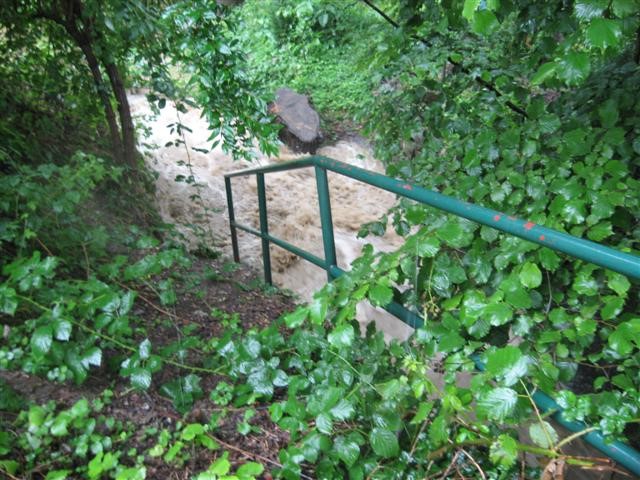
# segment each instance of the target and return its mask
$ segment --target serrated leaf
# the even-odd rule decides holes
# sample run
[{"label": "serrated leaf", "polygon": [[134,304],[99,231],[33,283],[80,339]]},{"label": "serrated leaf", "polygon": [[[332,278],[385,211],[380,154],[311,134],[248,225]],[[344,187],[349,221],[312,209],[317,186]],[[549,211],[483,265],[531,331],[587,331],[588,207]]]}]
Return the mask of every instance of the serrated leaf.
[{"label": "serrated leaf", "polygon": [[421,257],[433,257],[437,254],[440,249],[440,242],[437,237],[430,236],[428,237],[419,239],[416,244],[416,254]]},{"label": "serrated leaf", "polygon": [[608,0],[583,0],[575,3],[574,9],[574,13],[577,18],[581,20],[590,20],[597,17],[601,16],[604,11],[608,6]]},{"label": "serrated leaf", "polygon": [[0,312],[9,315],[13,316],[18,306],[18,301],[16,295],[16,291],[12,288],[7,287],[3,284],[0,288]]},{"label": "serrated leaf", "polygon": [[604,50],[609,47],[616,47],[622,34],[621,25],[615,20],[600,18],[594,18],[586,31],[586,36],[591,45],[602,50]]},{"label": "serrated leaf", "polygon": [[518,454],[517,441],[510,436],[505,434],[502,434],[498,436],[497,440],[492,443],[490,449],[490,458],[493,463],[505,467],[510,467],[515,464]]},{"label": "serrated leaf", "polygon": [[368,296],[374,306],[386,306],[392,301],[393,297],[393,290],[389,287],[385,285],[381,284],[376,284],[368,291]]},{"label": "serrated leaf", "polygon": [[355,409],[352,403],[345,399],[341,399],[330,411],[331,415],[335,420],[342,421],[346,420],[352,417],[355,411]]},{"label": "serrated leaf", "polygon": [[315,422],[316,428],[322,433],[329,435],[333,434],[332,433],[333,427],[333,422],[329,414],[325,413],[321,413],[316,417]]},{"label": "serrated leaf", "polygon": [[585,53],[579,52],[570,52],[561,59],[560,64],[561,69],[558,69],[558,76],[568,84],[571,85],[575,85],[584,81],[588,76],[591,69],[589,56]]},{"label": "serrated leaf", "polygon": [[360,456],[360,448],[358,444],[354,441],[350,440],[343,436],[338,436],[334,443],[334,449],[337,454],[339,459],[343,461],[347,467],[352,467]]},{"label": "serrated leaf", "polygon": [[309,306],[309,317],[312,323],[317,324],[321,324],[325,321],[327,313],[328,307],[328,299],[324,297],[318,297],[320,298],[315,298]]},{"label": "serrated leaf", "polygon": [[386,429],[378,428],[373,428],[369,436],[369,441],[372,448],[376,455],[385,458],[391,458],[397,456],[400,450],[396,433]]},{"label": "serrated leaf", "polygon": [[309,308],[297,308],[294,312],[287,314],[284,318],[285,323],[288,328],[296,328],[300,326],[305,321],[309,314]]},{"label": "serrated leaf", "polygon": [[540,270],[536,264],[530,262],[526,262],[522,267],[519,274],[519,278],[522,285],[528,288],[535,288],[539,287],[542,281],[542,274]]},{"label": "serrated leaf", "polygon": [[54,334],[56,339],[60,341],[68,341],[71,335],[72,329],[72,324],[67,320],[59,319],[54,322]]},{"label": "serrated leaf", "polygon": [[264,468],[262,464],[254,462],[248,462],[240,466],[236,471],[236,475],[242,480],[246,478],[259,476],[264,472]]},{"label": "serrated leaf", "polygon": [[503,379],[505,384],[509,386],[517,382],[519,378],[527,374],[528,366],[528,359],[522,353],[519,348],[512,346],[505,347],[496,349],[487,353],[486,371],[498,379]]},{"label": "serrated leaf", "polygon": [[546,421],[542,421],[529,426],[529,434],[533,442],[541,448],[549,449],[554,447],[557,443],[559,439],[558,435],[554,428]]},{"label": "serrated leaf", "polygon": [[336,347],[340,348],[350,346],[353,342],[355,338],[355,333],[354,329],[351,325],[347,324],[343,324],[335,328],[327,337],[330,344]]},{"label": "serrated leaf", "polygon": [[554,77],[558,66],[555,62],[548,62],[541,65],[531,79],[531,83],[534,85],[538,85],[541,84],[547,80]]},{"label": "serrated leaf", "polygon": [[517,392],[511,388],[499,387],[485,392],[478,397],[478,408],[480,412],[484,414],[487,418],[499,421],[502,421],[510,415],[515,407],[518,399]]},{"label": "serrated leaf", "polygon": [[47,325],[39,327],[35,330],[31,338],[31,344],[33,351],[41,355],[48,353],[51,348],[53,339],[53,333],[51,325]]},{"label": "serrated leaf", "polygon": [[150,339],[146,339],[140,343],[138,350],[139,355],[141,359],[145,360],[149,358],[151,351],[151,342],[148,340]]},{"label": "serrated leaf", "polygon": [[132,386],[139,389],[145,390],[149,388],[151,384],[152,380],[152,375],[150,371],[146,369],[142,368],[134,368],[130,376],[130,381]]},{"label": "serrated leaf", "polygon": [[492,303],[484,307],[482,314],[482,318],[489,322],[490,325],[494,326],[498,326],[503,325],[509,322],[513,317],[513,310],[508,304],[504,303]]},{"label": "serrated leaf", "polygon": [[621,274],[611,271],[607,271],[607,283],[608,287],[614,291],[620,296],[625,296],[631,285],[627,277]]}]

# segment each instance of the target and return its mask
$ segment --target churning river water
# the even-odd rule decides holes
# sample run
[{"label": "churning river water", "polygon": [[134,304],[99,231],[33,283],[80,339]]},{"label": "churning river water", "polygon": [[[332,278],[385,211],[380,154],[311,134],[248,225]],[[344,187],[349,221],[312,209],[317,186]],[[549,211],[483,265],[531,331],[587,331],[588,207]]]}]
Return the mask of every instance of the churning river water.
[{"label": "churning river water", "polygon": [[[256,162],[235,161],[218,146],[207,154],[192,148],[208,150],[210,133],[198,110],[181,113],[168,104],[155,116],[144,94],[130,94],[129,102],[142,131],[140,146],[150,167],[157,172],[156,189],[156,204],[164,221],[175,224],[187,239],[194,240],[193,229],[187,226],[197,224],[214,234],[214,248],[231,257],[231,245],[223,174],[244,168],[281,162],[303,157],[282,146],[278,156],[270,158],[259,154]],[[266,174],[267,207],[270,233],[322,258],[323,254],[318,202],[313,168]],[[328,172],[338,265],[345,270],[358,257],[364,243],[371,243],[379,251],[389,251],[400,245],[402,239],[391,232],[382,237],[357,239],[356,234],[363,223],[379,219],[396,201],[395,195],[342,176]],[[274,284],[293,291],[306,301],[326,282],[326,272],[277,246],[271,246],[271,257]],[[358,137],[320,148],[318,154],[367,169],[382,172],[384,167],[373,156],[366,142]],[[236,221],[259,229],[256,179],[252,176],[232,179]],[[385,312],[363,303],[358,309],[358,318],[363,326],[374,320],[387,338],[406,338],[412,330]],[[240,259],[258,270],[263,268],[259,238],[239,231]],[[170,128],[177,123],[185,124],[191,131],[184,131],[186,145],[172,143],[181,138]],[[199,192],[191,185],[174,180],[179,176],[189,177],[188,163],[200,187]],[[194,201],[191,196],[198,193],[202,201]],[[209,213],[203,217],[203,205]]]}]

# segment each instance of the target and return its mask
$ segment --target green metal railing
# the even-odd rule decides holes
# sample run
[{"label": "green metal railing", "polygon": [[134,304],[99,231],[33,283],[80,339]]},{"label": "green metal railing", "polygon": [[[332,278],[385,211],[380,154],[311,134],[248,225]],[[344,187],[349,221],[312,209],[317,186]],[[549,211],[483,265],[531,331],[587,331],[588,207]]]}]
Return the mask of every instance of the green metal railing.
[{"label": "green metal railing", "polygon": [[[274,244],[326,270],[329,281],[346,272],[337,266],[327,171],[331,171],[456,215],[552,249],[623,274],[632,279],[640,280],[640,257],[623,252],[496,211],[459,200],[405,182],[321,156],[313,156],[306,159],[239,171],[225,175],[225,182],[234,261],[240,261],[237,237],[238,229],[261,238],[265,282],[271,283],[270,243]],[[307,251],[269,234],[264,174],[313,167],[315,171],[323,240],[324,258],[320,258]],[[235,221],[231,179],[235,177],[256,175],[258,199],[260,231]],[[607,442],[599,431],[591,431],[580,438],[635,474],[640,476],[640,453],[623,442]],[[537,390],[532,398],[542,412],[554,412],[551,418],[572,432],[579,432],[587,428],[582,422],[568,421],[562,414],[562,409],[551,397]],[[384,309],[415,329],[423,325],[423,319],[398,303],[393,302]],[[482,369],[482,364],[476,360],[477,368]]]}]

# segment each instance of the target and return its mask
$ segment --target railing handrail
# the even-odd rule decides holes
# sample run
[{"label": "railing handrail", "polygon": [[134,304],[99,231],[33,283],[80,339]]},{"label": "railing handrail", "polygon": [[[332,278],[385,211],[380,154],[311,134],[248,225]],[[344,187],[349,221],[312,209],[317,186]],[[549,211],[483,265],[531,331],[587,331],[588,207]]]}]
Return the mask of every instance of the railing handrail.
[{"label": "railing handrail", "polygon": [[[304,159],[241,170],[224,175],[234,258],[239,263],[239,253],[236,229],[240,229],[261,238],[265,281],[271,284],[271,273],[269,243],[273,243],[325,269],[330,280],[346,273],[337,266],[328,184],[327,171],[331,171],[484,225],[620,273],[636,280],[640,280],[640,257],[542,226],[528,220],[522,220],[508,214],[462,201],[425,188],[322,156],[312,156]],[[264,174],[298,169],[315,166],[325,259],[320,258],[283,240],[269,234],[268,227]],[[236,222],[234,213],[231,178],[256,175],[257,180],[260,223],[260,231]],[[640,475],[640,452],[622,442],[607,443],[604,436],[598,431],[592,431],[583,436],[584,440],[637,475]],[[543,392],[537,390],[532,398],[542,412],[554,412],[551,417],[571,432],[580,432],[586,428],[585,423],[567,420],[563,415],[561,407],[550,397]],[[412,327],[422,326],[423,322],[419,315],[392,301],[385,309]],[[476,361],[478,368],[482,369],[482,365]]]}]

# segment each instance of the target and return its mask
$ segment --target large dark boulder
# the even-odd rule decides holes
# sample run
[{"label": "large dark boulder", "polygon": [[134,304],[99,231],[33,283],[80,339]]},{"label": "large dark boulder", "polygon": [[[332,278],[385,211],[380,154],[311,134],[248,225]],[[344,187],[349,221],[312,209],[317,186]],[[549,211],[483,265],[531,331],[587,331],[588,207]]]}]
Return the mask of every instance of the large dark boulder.
[{"label": "large dark boulder", "polygon": [[277,119],[283,126],[280,132],[280,138],[284,143],[297,152],[314,153],[322,140],[322,134],[320,128],[320,119],[318,114],[311,106],[307,97],[287,88],[281,88],[276,93],[276,98],[274,102],[271,106],[271,111],[276,115]]}]

